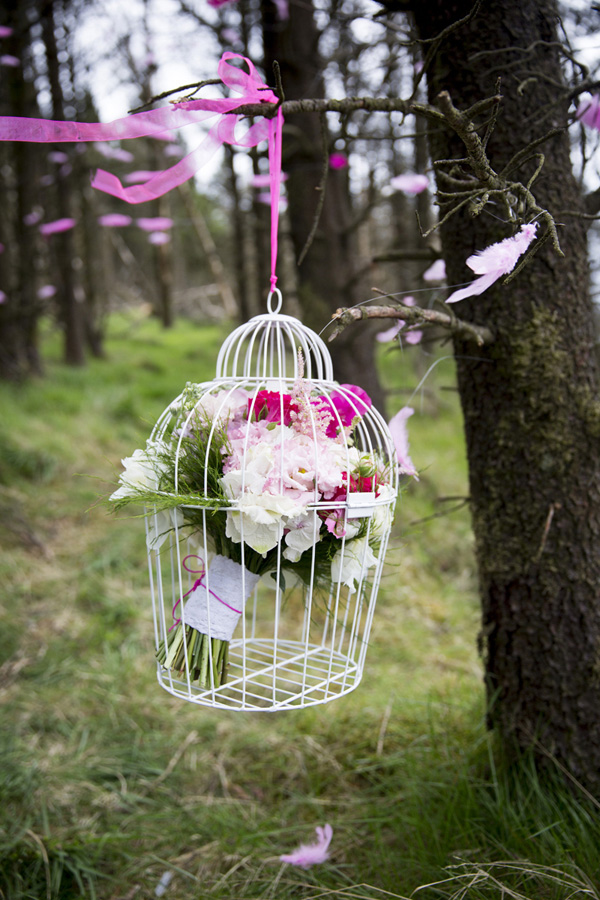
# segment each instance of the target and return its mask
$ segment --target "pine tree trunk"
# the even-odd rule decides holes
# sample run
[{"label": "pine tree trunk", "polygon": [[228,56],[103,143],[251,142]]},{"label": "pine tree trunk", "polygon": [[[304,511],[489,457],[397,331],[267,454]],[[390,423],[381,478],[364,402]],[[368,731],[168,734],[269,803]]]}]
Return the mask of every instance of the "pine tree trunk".
[{"label": "pine tree trunk", "polygon": [[[564,260],[547,245],[508,287],[496,287],[456,305],[457,315],[487,325],[497,333],[497,342],[479,351],[457,340],[455,352],[468,453],[471,503],[483,612],[481,643],[484,656],[490,723],[499,730],[506,748],[536,747],[542,759],[546,750],[589,786],[600,787],[600,421],[592,307],[589,299],[585,233],[582,221],[565,213],[582,211],[582,200],[571,170],[567,133],[544,143],[545,168],[533,188],[540,204],[557,215]],[[556,99],[561,67],[557,52],[556,11],[553,0],[487,0],[473,21],[452,31],[442,42],[428,73],[430,103],[444,89],[461,110],[494,93],[497,76],[502,75],[503,104],[487,153],[498,172],[513,154],[554,125],[566,123],[566,107]],[[474,278],[463,262],[472,252],[509,235],[511,229],[486,212],[474,219],[466,212],[453,216],[441,232],[450,285]],[[430,39],[473,9],[472,0],[425,0],[413,8],[421,38]],[[464,148],[450,132],[438,128],[429,135],[433,160],[465,157]],[[533,173],[538,160],[531,160],[513,174],[524,181]],[[542,123],[538,112],[547,104],[553,104],[550,116]]]}]

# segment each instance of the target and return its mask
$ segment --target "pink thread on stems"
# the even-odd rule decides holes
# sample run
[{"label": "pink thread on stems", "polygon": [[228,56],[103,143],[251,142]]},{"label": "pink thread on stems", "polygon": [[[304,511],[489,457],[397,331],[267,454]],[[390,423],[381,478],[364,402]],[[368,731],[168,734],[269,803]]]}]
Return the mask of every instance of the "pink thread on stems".
[{"label": "pink thread on stems", "polygon": [[[200,586],[205,587],[203,579],[206,573],[204,562],[201,557],[196,554],[190,554],[183,559],[182,564],[183,568],[190,574],[198,574],[201,576],[194,583],[192,587],[182,597],[177,600],[172,609],[172,616],[175,620],[175,611],[182,600],[184,600]],[[208,588],[208,592],[219,602],[235,613],[241,615],[242,611],[235,608],[223,600],[212,590]],[[201,569],[195,570],[186,565],[187,559],[195,558],[199,560],[202,566]],[[177,619],[173,624],[169,630],[170,631],[180,623],[182,619]]]}]

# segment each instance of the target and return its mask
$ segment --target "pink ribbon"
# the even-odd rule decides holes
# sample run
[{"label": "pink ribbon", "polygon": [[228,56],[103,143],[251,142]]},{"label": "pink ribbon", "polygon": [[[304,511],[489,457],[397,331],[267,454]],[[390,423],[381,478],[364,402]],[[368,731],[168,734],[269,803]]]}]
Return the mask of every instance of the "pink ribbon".
[{"label": "pink ribbon", "polygon": [[[169,106],[135,114],[106,123],[85,123],[14,117],[0,117],[0,140],[55,143],[123,140],[146,136],[155,136],[203,121],[217,114],[221,115],[199,146],[168,169],[153,174],[141,183],[125,187],[115,175],[99,168],[92,181],[92,186],[130,204],[135,204],[158,198],[193,177],[214,153],[225,143],[251,148],[265,139],[269,139],[269,153],[271,196],[271,288],[275,288],[276,278],[277,239],[281,170],[281,143],[283,120],[281,107],[274,118],[259,120],[240,135],[236,132],[241,115],[224,115],[248,103],[276,104],[279,98],[262,80],[252,62],[244,56],[227,51],[222,56],[218,66],[218,74],[224,85],[242,96],[217,99],[199,99],[179,102]],[[229,60],[240,60],[246,64],[249,72],[230,64]]]},{"label": "pink ribbon", "polygon": [[[206,587],[203,580],[206,573],[203,559],[196,554],[190,554],[182,560],[183,567],[189,574],[199,574],[200,578],[196,580],[191,588],[180,598],[175,603],[172,610],[172,616],[175,620],[175,613],[177,606],[199,587]],[[208,588],[208,592],[218,601],[238,615],[241,615],[242,611],[234,608],[221,598],[212,590]],[[197,570],[191,568],[186,565],[187,560],[194,558],[200,561],[202,568]],[[182,619],[177,619],[173,624],[169,630],[170,631],[180,623]]]},{"label": "pink ribbon", "polygon": [[279,107],[275,118],[269,120],[269,166],[271,201],[271,274],[270,278],[271,292],[275,289],[277,281],[276,270],[276,265],[278,249],[278,222],[281,185],[283,117],[281,107]]}]

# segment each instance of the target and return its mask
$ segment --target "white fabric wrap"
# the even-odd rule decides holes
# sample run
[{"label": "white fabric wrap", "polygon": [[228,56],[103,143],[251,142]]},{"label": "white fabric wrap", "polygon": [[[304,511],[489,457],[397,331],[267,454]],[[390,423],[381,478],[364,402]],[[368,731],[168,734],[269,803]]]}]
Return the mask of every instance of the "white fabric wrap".
[{"label": "white fabric wrap", "polygon": [[190,594],[185,606],[184,620],[186,624],[213,638],[230,641],[246,602],[261,577],[251,573],[241,565],[218,554],[213,559],[206,574],[202,578],[202,583]]}]

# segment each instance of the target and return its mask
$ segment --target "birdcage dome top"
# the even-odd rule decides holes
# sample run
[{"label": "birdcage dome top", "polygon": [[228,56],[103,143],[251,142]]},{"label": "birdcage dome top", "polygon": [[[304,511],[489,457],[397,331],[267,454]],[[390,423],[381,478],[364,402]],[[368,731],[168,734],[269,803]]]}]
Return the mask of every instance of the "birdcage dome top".
[{"label": "birdcage dome top", "polygon": [[333,382],[333,367],[330,354],[323,340],[313,331],[296,318],[280,313],[281,303],[281,293],[277,290],[270,294],[268,302],[269,313],[256,316],[233,331],[224,341],[217,360],[216,379],[246,378],[296,380],[300,375],[298,357],[298,350],[302,357],[305,377],[310,380]]}]

